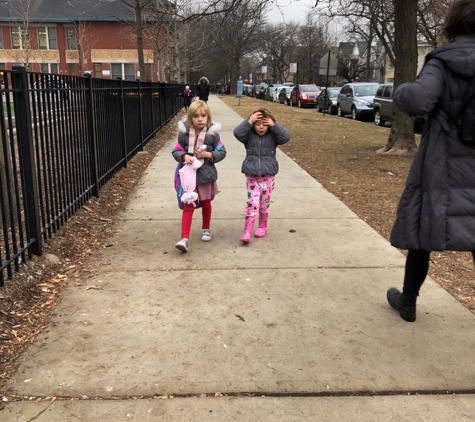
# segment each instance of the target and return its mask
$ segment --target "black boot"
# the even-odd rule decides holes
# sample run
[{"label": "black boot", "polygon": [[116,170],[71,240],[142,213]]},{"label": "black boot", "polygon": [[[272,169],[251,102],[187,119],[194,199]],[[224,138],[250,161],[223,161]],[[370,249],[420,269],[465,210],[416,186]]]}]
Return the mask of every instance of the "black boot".
[{"label": "black boot", "polygon": [[390,288],[387,292],[387,299],[391,307],[398,311],[402,319],[408,322],[414,322],[416,319],[416,304],[417,296],[409,295],[405,293],[401,293],[398,289],[394,288]]}]

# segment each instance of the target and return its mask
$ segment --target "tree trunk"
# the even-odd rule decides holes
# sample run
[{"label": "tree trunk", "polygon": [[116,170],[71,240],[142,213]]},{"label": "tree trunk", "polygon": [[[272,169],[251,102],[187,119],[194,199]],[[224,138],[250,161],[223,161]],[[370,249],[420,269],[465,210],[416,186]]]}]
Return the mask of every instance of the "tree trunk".
[{"label": "tree trunk", "polygon": [[373,31],[373,24],[374,23],[370,22],[369,37],[368,36],[367,46],[366,59],[366,63],[365,82],[369,82],[371,78],[371,74],[372,68],[371,70],[372,51]]},{"label": "tree trunk", "polygon": [[[394,0],[395,14],[395,44],[394,48],[395,60],[395,69],[394,88],[405,82],[413,82],[416,77],[418,52],[417,51],[417,0]],[[412,118],[404,114],[394,107],[392,118],[392,125],[387,144],[377,153],[402,154],[407,154],[412,153],[417,150],[414,134],[414,123]]]},{"label": "tree trunk", "polygon": [[140,0],[135,0],[135,21],[136,31],[137,47],[138,57],[140,76],[139,80],[145,80],[145,65],[144,61],[143,42],[142,26],[141,15],[141,9]]}]

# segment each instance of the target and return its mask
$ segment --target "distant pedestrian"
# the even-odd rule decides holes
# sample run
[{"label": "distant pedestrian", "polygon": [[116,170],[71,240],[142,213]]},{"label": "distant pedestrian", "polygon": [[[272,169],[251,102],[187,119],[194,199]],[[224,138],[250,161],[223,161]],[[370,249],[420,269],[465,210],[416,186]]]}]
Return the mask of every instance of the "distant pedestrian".
[{"label": "distant pedestrian", "polygon": [[184,99],[184,104],[185,112],[188,112],[188,109],[192,101],[193,97],[190,87],[187,85],[185,88],[183,95]]},{"label": "distant pedestrian", "polygon": [[209,80],[204,76],[200,78],[199,83],[196,88],[196,94],[199,98],[199,100],[203,101],[207,103],[207,102],[209,98],[210,89]]},{"label": "distant pedestrian", "polygon": [[402,293],[394,287],[387,291],[387,300],[405,321],[412,322],[416,320],[416,302],[421,287],[427,276],[431,251],[466,251],[475,252],[475,147],[463,143],[458,136],[456,123],[467,99],[467,93],[473,95],[475,71],[475,0],[458,0],[452,4],[446,17],[443,34],[449,42],[427,54],[423,69],[414,83],[405,83],[396,88],[393,95],[395,105],[406,114],[413,116],[428,113],[428,118],[422,134],[421,143],[415,156],[397,212],[397,218],[390,237],[391,243],[395,247],[408,250]]},{"label": "distant pedestrian", "polygon": [[[194,157],[203,163],[196,171],[196,190],[202,210],[202,242],[209,242],[212,238],[210,230],[210,226],[212,209],[211,200],[218,192],[217,180],[218,174],[214,164],[226,158],[226,150],[220,138],[219,131],[222,125],[212,122],[210,109],[204,101],[196,100],[190,105],[186,121],[179,121],[179,127],[178,142],[173,149],[172,154],[176,161],[188,165],[193,165]],[[181,239],[175,246],[180,251],[187,252],[193,215],[195,208],[195,203],[184,203],[182,218]]]},{"label": "distant pedestrian", "polygon": [[290,134],[288,130],[276,121],[270,111],[264,108],[260,108],[252,113],[247,121],[246,119],[234,129],[234,136],[246,147],[246,155],[241,170],[246,176],[246,185],[248,193],[245,214],[244,234],[240,240],[244,243],[250,242],[256,216],[259,215],[259,224],[254,236],[258,238],[264,237],[267,232],[268,215],[270,211],[271,197],[275,184],[275,176],[279,170],[276,154],[277,146],[287,143],[290,139]]}]

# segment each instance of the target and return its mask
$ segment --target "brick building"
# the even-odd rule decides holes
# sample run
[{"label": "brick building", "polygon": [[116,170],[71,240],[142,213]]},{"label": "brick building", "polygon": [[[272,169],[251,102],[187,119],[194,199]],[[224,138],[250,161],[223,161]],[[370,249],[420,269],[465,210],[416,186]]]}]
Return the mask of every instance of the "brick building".
[{"label": "brick building", "polygon": [[[30,0],[25,2],[30,8],[24,8],[25,0],[0,0],[0,69],[11,69],[14,64],[27,64],[30,70],[67,75],[82,75],[90,72],[94,77],[114,79],[118,77],[128,80],[139,79],[166,82],[170,81],[170,63],[166,46],[167,20],[163,14],[159,24],[151,24],[151,18],[143,32],[145,72],[145,77],[140,77],[136,38],[134,10],[118,0]],[[172,7],[172,3],[165,0],[157,0],[161,7]]]}]

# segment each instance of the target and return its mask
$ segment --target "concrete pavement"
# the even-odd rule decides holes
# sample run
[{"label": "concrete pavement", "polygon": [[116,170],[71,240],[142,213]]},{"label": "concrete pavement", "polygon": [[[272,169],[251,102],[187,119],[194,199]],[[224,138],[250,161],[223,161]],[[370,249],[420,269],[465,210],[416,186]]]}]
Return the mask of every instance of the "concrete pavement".
[{"label": "concrete pavement", "polygon": [[228,151],[227,159],[217,165],[220,191],[213,203],[212,243],[201,243],[201,212],[196,210],[190,241],[190,251],[184,255],[173,247],[179,239],[181,217],[171,181],[175,163],[170,153],[175,137],[156,156],[117,222],[117,235],[109,241],[115,244],[90,262],[97,275],[67,290],[50,326],[24,354],[14,383],[18,396],[44,399],[6,403],[0,414],[1,421],[59,421],[153,421],[320,421],[467,421],[475,419],[475,371],[473,363],[475,344],[475,317],[431,279],[424,284],[415,324],[406,323],[386,304],[386,288],[402,285],[404,256],[282,152],[277,152],[281,169],[277,179],[267,237],[241,245],[246,194],[244,177],[240,172],[245,148],[233,138],[232,130],[242,119],[213,95],[209,102],[214,120],[222,123],[221,137]]}]

